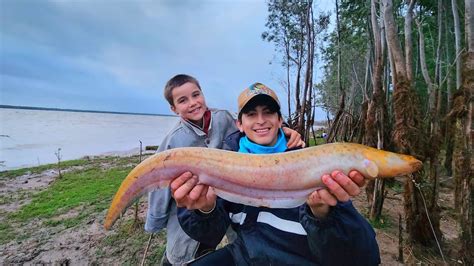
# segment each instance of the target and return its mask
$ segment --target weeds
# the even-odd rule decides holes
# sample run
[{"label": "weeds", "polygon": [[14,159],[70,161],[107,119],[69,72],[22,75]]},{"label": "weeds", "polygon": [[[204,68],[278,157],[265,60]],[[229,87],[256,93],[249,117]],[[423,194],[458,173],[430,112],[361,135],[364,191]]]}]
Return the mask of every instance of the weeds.
[{"label": "weeds", "polygon": [[369,222],[372,226],[373,227],[378,229],[382,229],[389,228],[392,226],[390,219],[384,215],[382,215],[379,219],[369,220]]},{"label": "weeds", "polygon": [[0,244],[2,244],[2,245],[8,242],[9,240],[14,238],[15,234],[13,229],[8,223],[0,222]]}]

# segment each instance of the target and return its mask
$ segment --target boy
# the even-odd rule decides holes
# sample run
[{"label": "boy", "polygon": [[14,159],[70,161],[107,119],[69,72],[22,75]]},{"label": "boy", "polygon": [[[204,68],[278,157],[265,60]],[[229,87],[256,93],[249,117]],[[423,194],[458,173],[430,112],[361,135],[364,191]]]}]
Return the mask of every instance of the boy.
[{"label": "boy", "polygon": [[[178,205],[187,206],[188,210],[179,207],[178,217],[184,231],[192,237],[209,245],[214,245],[218,243],[230,224],[237,235],[237,239],[223,248],[195,260],[191,265],[288,265],[375,265],[380,263],[379,251],[374,232],[367,222],[356,210],[340,190],[342,189],[352,196],[359,193],[357,184],[341,183],[339,187],[331,183],[329,176],[322,178],[328,188],[313,192],[306,203],[299,207],[287,209],[256,207],[230,202],[216,197],[212,190],[203,185],[196,185],[196,178],[183,175],[171,182],[171,189]],[[245,153],[275,153],[287,151],[286,142],[281,130],[282,120],[278,98],[272,90],[260,83],[255,83],[241,93],[238,100],[239,110],[237,125],[241,134],[233,134],[226,140],[233,149]],[[332,198],[327,196],[328,191],[332,193]],[[358,180],[358,185],[364,185]]]},{"label": "boy", "polygon": [[[212,109],[208,109],[199,82],[194,78],[188,75],[181,74],[175,76],[168,81],[164,90],[164,96],[169,103],[171,110],[181,117],[179,122],[168,134],[162,142],[157,152],[178,147],[200,147],[223,148],[223,138],[236,130],[235,121],[231,114],[227,111]],[[171,198],[170,190],[166,188],[149,193],[148,207],[145,230],[149,232],[157,232],[166,227],[167,233],[166,253],[163,259],[163,264],[182,264],[209,250],[213,250],[216,246],[207,246],[189,238],[182,230],[176,217],[176,204]],[[287,129],[290,135],[289,147],[305,145],[296,131]]]}]

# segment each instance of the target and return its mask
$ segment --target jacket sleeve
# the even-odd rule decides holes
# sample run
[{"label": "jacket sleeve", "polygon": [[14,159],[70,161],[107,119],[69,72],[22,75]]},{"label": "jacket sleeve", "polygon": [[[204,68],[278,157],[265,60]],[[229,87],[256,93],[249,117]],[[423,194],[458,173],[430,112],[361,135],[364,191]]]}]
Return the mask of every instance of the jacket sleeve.
[{"label": "jacket sleeve", "polygon": [[312,252],[318,260],[320,265],[376,265],[380,264],[380,257],[379,250],[374,231],[370,225],[359,213],[353,206],[351,201],[339,203],[334,207],[332,207],[327,217],[322,220],[315,218],[307,204],[300,207],[300,219],[301,223],[307,232],[309,245]]},{"label": "jacket sleeve", "polygon": [[199,242],[204,243],[210,246],[217,246],[220,242],[225,234],[230,224],[230,219],[228,213],[225,209],[224,205],[225,201],[219,198],[217,198],[216,207],[211,213],[207,214],[202,213],[198,210],[188,210],[185,208],[178,208],[178,218],[182,228],[190,237]]},{"label": "jacket sleeve", "polygon": [[[164,188],[153,191],[148,194],[148,206],[146,219],[145,226],[145,230],[148,232],[153,233],[157,232],[166,227],[171,209],[172,202],[171,192],[169,187]],[[170,138],[168,137],[163,140],[163,141],[156,152],[160,152],[171,148]]]}]

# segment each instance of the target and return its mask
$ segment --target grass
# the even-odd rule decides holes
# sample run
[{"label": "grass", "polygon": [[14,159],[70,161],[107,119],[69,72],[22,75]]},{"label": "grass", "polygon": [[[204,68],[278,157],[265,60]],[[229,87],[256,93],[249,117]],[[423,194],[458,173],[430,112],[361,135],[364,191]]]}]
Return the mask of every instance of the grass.
[{"label": "grass", "polygon": [[372,220],[368,220],[372,227],[379,229],[390,228],[392,225],[390,219],[384,215],[380,215],[382,216],[378,219]]},{"label": "grass", "polygon": [[9,240],[14,238],[15,234],[14,230],[13,229],[10,224],[4,222],[0,222],[0,244],[3,244],[8,242]]},{"label": "grass", "polygon": [[395,180],[387,180],[385,184],[387,184],[385,185],[396,193],[399,194],[404,192],[404,188],[403,183]]},{"label": "grass", "polygon": [[309,146],[314,146],[324,144],[326,144],[326,140],[323,138],[319,138],[313,139],[315,138],[310,138],[309,141]]},{"label": "grass", "polygon": [[[112,198],[123,180],[136,162],[136,157],[111,157],[92,161],[86,160],[78,160],[66,161],[62,163],[63,167],[86,166],[82,169],[64,173],[62,178],[56,180],[47,188],[37,193],[19,191],[12,195],[1,195],[0,201],[2,205],[28,197],[31,201],[16,211],[3,215],[0,221],[0,245],[14,239],[20,239],[28,233],[23,230],[14,230],[22,224],[28,224],[34,219],[40,221],[42,226],[61,226],[68,228],[76,226],[89,217],[108,208]],[[13,177],[27,173],[37,173],[56,168],[55,163],[43,166],[9,171],[0,173],[1,178]],[[109,168],[102,167],[103,162],[109,164]],[[68,214],[64,218],[60,215]]]},{"label": "grass", "polygon": [[132,168],[118,169],[114,168],[107,170],[92,168],[85,171],[74,173],[65,173],[61,179],[57,179],[52,185],[45,190],[33,196],[31,203],[24,206],[17,212],[9,216],[20,221],[26,221],[33,218],[46,218],[59,215],[81,205],[93,205],[99,209],[106,209],[112,197],[118,188],[123,179]]}]

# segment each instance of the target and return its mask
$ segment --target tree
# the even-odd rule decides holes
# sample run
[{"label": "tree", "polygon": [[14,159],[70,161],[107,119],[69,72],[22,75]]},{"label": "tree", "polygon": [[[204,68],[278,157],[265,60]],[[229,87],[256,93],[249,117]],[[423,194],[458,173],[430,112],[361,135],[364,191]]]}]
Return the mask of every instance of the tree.
[{"label": "tree", "polygon": [[[422,139],[423,133],[420,127],[422,123],[420,116],[419,105],[416,94],[414,92],[412,83],[406,67],[406,61],[402,51],[398,37],[393,11],[393,5],[391,0],[383,0],[384,12],[384,20],[386,28],[388,46],[393,62],[393,68],[391,73],[394,78],[394,87],[393,104],[395,119],[395,125],[393,135],[393,140],[397,146],[399,152],[413,155],[419,158],[424,158],[424,149],[425,145]],[[436,214],[436,209],[429,209],[431,218],[426,215],[423,191],[422,190],[423,186],[426,182],[422,173],[414,173],[412,179],[406,179],[404,199],[407,230],[411,241],[420,243],[425,245],[429,245],[434,242],[440,233],[439,224],[439,215]],[[433,235],[430,225],[430,223],[435,231]],[[408,25],[405,25],[405,32]]]},{"label": "tree", "polygon": [[[383,140],[387,134],[388,127],[385,123],[387,115],[387,111],[385,99],[385,93],[383,89],[382,77],[383,75],[383,43],[386,41],[381,37],[385,37],[384,28],[379,26],[379,22],[377,18],[377,12],[375,0],[371,0],[371,19],[372,31],[374,38],[374,65],[372,75],[372,80],[373,92],[371,100],[368,105],[367,118],[365,122],[365,133],[364,144],[381,149],[386,149],[387,142]],[[369,216],[372,220],[380,218],[382,210],[384,198],[384,180],[380,179],[376,179],[373,185],[368,186],[368,192],[368,197],[371,197],[371,206]]]},{"label": "tree", "polygon": [[[329,22],[329,15],[322,14],[317,21],[314,18],[312,1],[303,2],[286,0],[282,1],[273,0],[268,3],[269,14],[266,25],[269,30],[262,34],[262,38],[267,41],[275,43],[277,51],[283,53],[282,63],[286,70],[286,89],[288,93],[288,108],[289,116],[288,120],[289,124],[302,134],[307,142],[309,138],[309,131],[312,127],[313,123],[314,94],[313,77],[315,54],[315,49],[316,35],[325,29]],[[291,99],[295,99],[295,109],[292,113],[292,103]]]},{"label": "tree", "polygon": [[461,186],[459,196],[461,235],[461,246],[460,254],[466,264],[471,266],[474,262],[474,239],[473,241],[474,225],[473,221],[474,207],[474,179],[473,177],[474,173],[472,157],[473,138],[472,121],[473,117],[474,91],[474,4],[468,0],[465,3],[465,16],[467,52],[463,55],[464,65],[462,75],[463,82],[461,88],[455,93],[453,101],[453,107],[449,115],[452,119],[454,126],[454,178],[460,181]]},{"label": "tree", "polygon": [[[465,4],[461,0],[449,1],[445,0],[429,1],[354,0],[350,1],[337,1],[337,26],[326,38],[327,45],[323,49],[324,77],[317,87],[318,101],[335,119],[340,112],[340,118],[332,120],[331,127],[336,141],[352,141],[416,156],[425,162],[426,170],[407,177],[404,191],[405,215],[410,243],[434,247],[441,239],[440,212],[438,205],[439,178],[442,174],[449,173],[453,161],[455,186],[462,226],[463,244],[462,255],[465,261],[471,264],[472,252],[472,169],[473,165],[471,157],[472,151],[472,76],[471,53],[459,54],[464,50],[462,46],[465,28],[466,44],[470,43],[469,33],[473,27],[471,11],[472,0]],[[381,184],[374,194],[368,189],[372,203],[370,217],[374,218],[383,200],[383,190]],[[344,106],[340,109],[341,97],[340,84],[344,90]],[[446,159],[443,166],[439,161],[445,149]],[[455,153],[453,160],[449,159],[453,144]],[[464,18],[466,23],[459,23],[459,17]],[[413,21],[419,26],[412,31]],[[376,11],[381,1],[380,14]],[[457,66],[464,62],[462,69]],[[448,9],[448,2],[453,7]],[[444,178],[448,182],[452,179]]]}]

